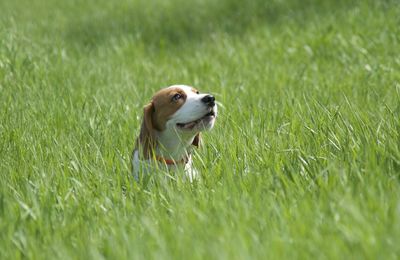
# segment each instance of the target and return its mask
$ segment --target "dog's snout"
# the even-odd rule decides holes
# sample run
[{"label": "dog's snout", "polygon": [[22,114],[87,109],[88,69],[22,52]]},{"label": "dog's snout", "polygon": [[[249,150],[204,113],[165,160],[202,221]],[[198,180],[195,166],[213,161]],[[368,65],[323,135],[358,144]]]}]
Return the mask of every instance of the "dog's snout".
[{"label": "dog's snout", "polygon": [[205,96],[200,100],[211,107],[215,106],[215,97],[211,95],[207,95]]}]

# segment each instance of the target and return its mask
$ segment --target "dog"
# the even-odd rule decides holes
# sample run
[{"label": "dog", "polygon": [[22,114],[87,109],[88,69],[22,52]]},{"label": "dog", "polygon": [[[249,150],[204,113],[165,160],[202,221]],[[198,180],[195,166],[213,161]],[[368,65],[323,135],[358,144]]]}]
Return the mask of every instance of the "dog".
[{"label": "dog", "polygon": [[155,93],[150,102],[144,107],[142,123],[139,136],[136,141],[135,147],[132,154],[132,160],[133,174],[136,180],[139,180],[140,173],[145,174],[150,173],[156,169],[164,169],[169,172],[172,170],[183,169],[184,177],[188,177],[191,182],[198,174],[196,170],[192,167],[192,147],[199,147],[201,139],[200,132],[212,129],[216,120],[218,108],[213,95],[201,93],[193,87],[184,85],[174,85],[162,89]]}]

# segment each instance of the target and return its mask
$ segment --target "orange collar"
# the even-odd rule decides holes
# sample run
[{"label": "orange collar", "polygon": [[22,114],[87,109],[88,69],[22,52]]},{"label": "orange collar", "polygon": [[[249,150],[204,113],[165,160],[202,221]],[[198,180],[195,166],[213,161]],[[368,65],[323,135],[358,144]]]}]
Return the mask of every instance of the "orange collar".
[{"label": "orange collar", "polygon": [[176,161],[172,159],[168,159],[161,157],[156,157],[156,160],[161,162],[167,165],[173,165],[182,164],[186,164],[188,161],[188,156],[186,156],[180,160]]}]

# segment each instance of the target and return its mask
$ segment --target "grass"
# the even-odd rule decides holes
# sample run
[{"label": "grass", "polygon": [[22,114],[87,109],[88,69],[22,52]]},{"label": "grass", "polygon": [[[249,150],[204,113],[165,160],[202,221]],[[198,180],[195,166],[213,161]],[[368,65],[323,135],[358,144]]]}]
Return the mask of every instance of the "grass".
[{"label": "grass", "polygon": [[[398,259],[400,255],[400,93],[400,7],[397,1],[240,1],[184,0],[128,1],[39,1],[0,1],[0,259],[104,258],[221,259]],[[202,174],[202,180],[192,184],[180,180],[168,182],[156,175],[148,184],[136,183],[130,173],[130,156],[141,119],[142,107],[157,89],[176,83],[192,84],[203,91],[214,93],[220,103],[220,114],[214,130],[204,135],[205,145],[196,153],[195,164]]]}]

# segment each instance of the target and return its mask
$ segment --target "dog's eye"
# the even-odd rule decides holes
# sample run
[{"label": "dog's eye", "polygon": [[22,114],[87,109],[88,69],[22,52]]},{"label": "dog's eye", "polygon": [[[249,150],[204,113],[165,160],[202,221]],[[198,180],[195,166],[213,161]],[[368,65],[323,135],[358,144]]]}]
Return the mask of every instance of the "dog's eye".
[{"label": "dog's eye", "polygon": [[196,94],[200,94],[200,92],[198,91],[196,91]]},{"label": "dog's eye", "polygon": [[172,97],[172,101],[176,101],[182,98],[182,95],[178,93],[176,94]]}]

